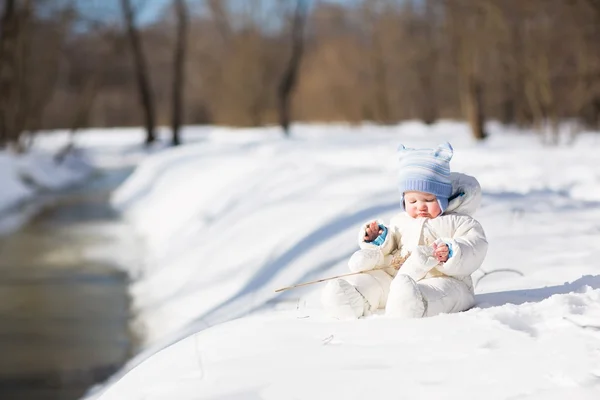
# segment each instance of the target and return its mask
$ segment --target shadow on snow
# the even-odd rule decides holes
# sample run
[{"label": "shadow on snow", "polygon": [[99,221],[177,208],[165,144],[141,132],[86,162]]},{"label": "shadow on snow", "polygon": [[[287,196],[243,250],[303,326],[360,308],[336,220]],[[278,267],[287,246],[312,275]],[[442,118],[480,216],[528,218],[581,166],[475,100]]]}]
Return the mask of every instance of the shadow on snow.
[{"label": "shadow on snow", "polygon": [[521,305],[519,304],[540,302],[549,298],[554,295],[561,294],[565,294],[577,292],[587,286],[593,289],[600,289],[600,275],[585,275],[579,279],[570,283],[566,283],[562,285],[531,289],[527,289],[479,294],[475,296],[476,303],[475,308],[483,308],[498,307],[508,304]]}]

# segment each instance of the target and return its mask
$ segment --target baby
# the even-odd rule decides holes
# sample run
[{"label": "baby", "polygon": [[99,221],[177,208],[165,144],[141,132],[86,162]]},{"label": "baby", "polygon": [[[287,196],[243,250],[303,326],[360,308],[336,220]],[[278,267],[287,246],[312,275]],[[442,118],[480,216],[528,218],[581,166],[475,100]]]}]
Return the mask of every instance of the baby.
[{"label": "baby", "polygon": [[337,318],[357,318],[369,314],[376,309],[385,308],[386,315],[408,318],[416,318],[463,311],[474,305],[474,293],[471,274],[481,266],[486,254],[488,245],[482,226],[471,216],[479,205],[481,197],[480,185],[474,177],[450,172],[449,163],[453,155],[453,149],[448,142],[433,149],[413,149],[399,146],[399,184],[402,212],[393,217],[387,227],[382,221],[372,221],[363,226],[359,233],[359,250],[349,259],[349,267],[352,272],[369,269],[374,271],[328,282],[324,289],[321,298],[325,311]]}]

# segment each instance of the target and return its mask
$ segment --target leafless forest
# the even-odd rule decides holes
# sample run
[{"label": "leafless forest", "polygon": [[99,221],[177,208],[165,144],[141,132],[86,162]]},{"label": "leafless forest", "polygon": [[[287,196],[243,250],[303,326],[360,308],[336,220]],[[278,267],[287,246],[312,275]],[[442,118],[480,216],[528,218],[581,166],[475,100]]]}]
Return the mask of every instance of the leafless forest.
[{"label": "leafless forest", "polygon": [[323,0],[171,0],[158,20],[140,24],[138,16],[151,0],[105,0],[106,9],[82,12],[74,0],[0,0],[0,144],[23,148],[29,136],[42,129],[123,126],[145,126],[148,142],[153,142],[155,126],[173,126],[173,144],[179,143],[178,128],[183,124],[223,124],[241,126],[281,124],[285,131],[291,121],[335,121],[392,123],[414,118],[430,123],[442,118],[468,119],[476,138],[486,138],[483,121],[492,119],[523,126],[555,126],[564,119],[575,119],[589,127],[600,126],[600,0],[363,0],[330,2]]}]

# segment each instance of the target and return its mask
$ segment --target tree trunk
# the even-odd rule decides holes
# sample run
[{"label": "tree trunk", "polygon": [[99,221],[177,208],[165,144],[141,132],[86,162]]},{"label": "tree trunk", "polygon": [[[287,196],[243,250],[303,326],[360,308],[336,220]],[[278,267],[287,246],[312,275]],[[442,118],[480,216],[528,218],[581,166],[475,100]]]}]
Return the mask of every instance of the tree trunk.
[{"label": "tree trunk", "polygon": [[416,65],[415,69],[425,97],[421,102],[419,109],[419,114],[425,124],[432,125],[438,118],[439,111],[437,102],[436,83],[437,66],[439,63],[439,52],[438,45],[436,41],[435,26],[437,22],[435,7],[439,2],[439,0],[426,0],[424,5],[425,9],[425,17],[429,25],[424,26],[425,41],[419,61]]},{"label": "tree trunk", "polygon": [[100,77],[99,76],[99,72],[95,72],[87,80],[84,85],[82,93],[78,100],[78,105],[75,112],[71,127],[71,134],[73,134],[84,126],[88,126],[89,124],[90,113],[97,95],[98,93]]},{"label": "tree trunk", "polygon": [[188,14],[185,0],[175,0],[175,6],[177,17],[177,40],[174,57],[174,73],[172,93],[173,97],[172,102],[172,145],[176,146],[181,143],[180,136],[180,128],[184,114],[183,105],[184,90],[183,85],[185,78],[185,63],[187,51],[187,40]]},{"label": "tree trunk", "polygon": [[17,14],[15,0],[5,0],[0,24],[0,147],[4,147],[11,139],[14,134],[14,91],[14,85],[16,81],[15,61],[16,54],[17,18]]},{"label": "tree trunk", "polygon": [[[591,112],[592,116],[591,115],[592,125],[595,121],[595,128],[600,130],[600,93],[596,93],[590,103]],[[589,0],[596,13],[596,26],[600,25],[600,0]],[[596,53],[600,52],[600,40],[596,42]],[[600,71],[596,70],[595,79],[600,80]],[[598,31],[596,31],[596,35],[598,35]]]},{"label": "tree trunk", "polygon": [[138,86],[139,96],[140,103],[143,109],[145,122],[146,133],[146,145],[153,143],[156,139],[155,132],[155,117],[154,102],[146,60],[144,56],[140,37],[134,21],[135,17],[133,9],[130,0],[121,0],[121,4],[126,24],[127,32],[129,39],[134,61],[136,78]]},{"label": "tree trunk", "polygon": [[486,138],[487,134],[484,127],[485,122],[483,112],[483,104],[481,83],[474,77],[470,76],[468,79],[467,87],[466,109],[467,116],[474,138],[478,140],[482,140]]},{"label": "tree trunk", "polygon": [[89,124],[89,118],[94,101],[98,93],[99,85],[99,73],[95,72],[86,82],[81,95],[78,99],[78,103],[71,126],[69,133],[69,142],[64,147],[60,149],[54,157],[54,162],[57,164],[62,164],[68,154],[75,149],[75,136],[78,130]]},{"label": "tree trunk", "polygon": [[289,62],[280,82],[278,90],[279,106],[279,116],[280,124],[286,136],[290,135],[289,129],[291,117],[290,113],[291,97],[296,86],[298,77],[298,73],[304,49],[304,28],[306,20],[307,4],[305,0],[297,0],[296,9],[294,15],[292,26],[292,51]]},{"label": "tree trunk", "polygon": [[482,17],[477,8],[477,2],[460,3],[447,1],[451,7],[450,12],[451,32],[453,44],[453,50],[457,65],[457,72],[459,80],[459,94],[463,111],[471,129],[473,137],[477,140],[484,140],[487,136],[484,126],[485,122],[484,109],[482,94],[481,59],[483,45],[475,36],[477,30],[481,29]]},{"label": "tree trunk", "polygon": [[30,90],[28,86],[28,73],[31,19],[33,14],[31,0],[16,1],[12,0],[6,0],[0,21],[0,146],[13,145],[16,151],[21,152],[25,150],[19,141],[22,133],[31,117],[30,112]]},{"label": "tree trunk", "polygon": [[432,76],[428,74],[421,74],[420,77],[421,88],[426,95],[426,97],[422,103],[419,112],[421,118],[425,124],[430,125],[436,122],[438,114],[435,93],[435,87]]}]

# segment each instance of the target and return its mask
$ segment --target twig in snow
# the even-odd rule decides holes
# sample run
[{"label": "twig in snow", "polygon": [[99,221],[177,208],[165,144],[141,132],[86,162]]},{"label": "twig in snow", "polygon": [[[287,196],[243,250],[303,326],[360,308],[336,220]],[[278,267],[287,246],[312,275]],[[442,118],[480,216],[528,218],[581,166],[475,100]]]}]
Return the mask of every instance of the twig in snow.
[{"label": "twig in snow", "polygon": [[381,270],[392,268],[398,270],[410,255],[409,253],[403,257],[398,255],[393,257],[391,265],[387,266],[383,266],[371,269],[364,270],[335,276],[313,281],[298,284],[282,288],[275,290],[275,292],[279,292],[299,287],[301,287],[339,278],[355,275],[368,273],[372,271]]},{"label": "twig in snow", "polygon": [[323,339],[323,345],[327,345],[328,344],[334,339],[334,335],[333,334]]},{"label": "twig in snow", "polygon": [[593,330],[600,331],[600,325],[596,325],[582,324],[572,319],[567,317],[564,317],[562,318],[570,322],[576,326],[583,329],[588,329]]},{"label": "twig in snow", "polygon": [[474,285],[475,286],[484,278],[494,273],[501,272],[508,272],[515,273],[521,276],[525,275],[521,272],[517,270],[508,268],[502,268],[500,269],[496,269],[488,272],[481,269],[479,270],[483,272],[483,274],[479,279],[475,280]]}]

